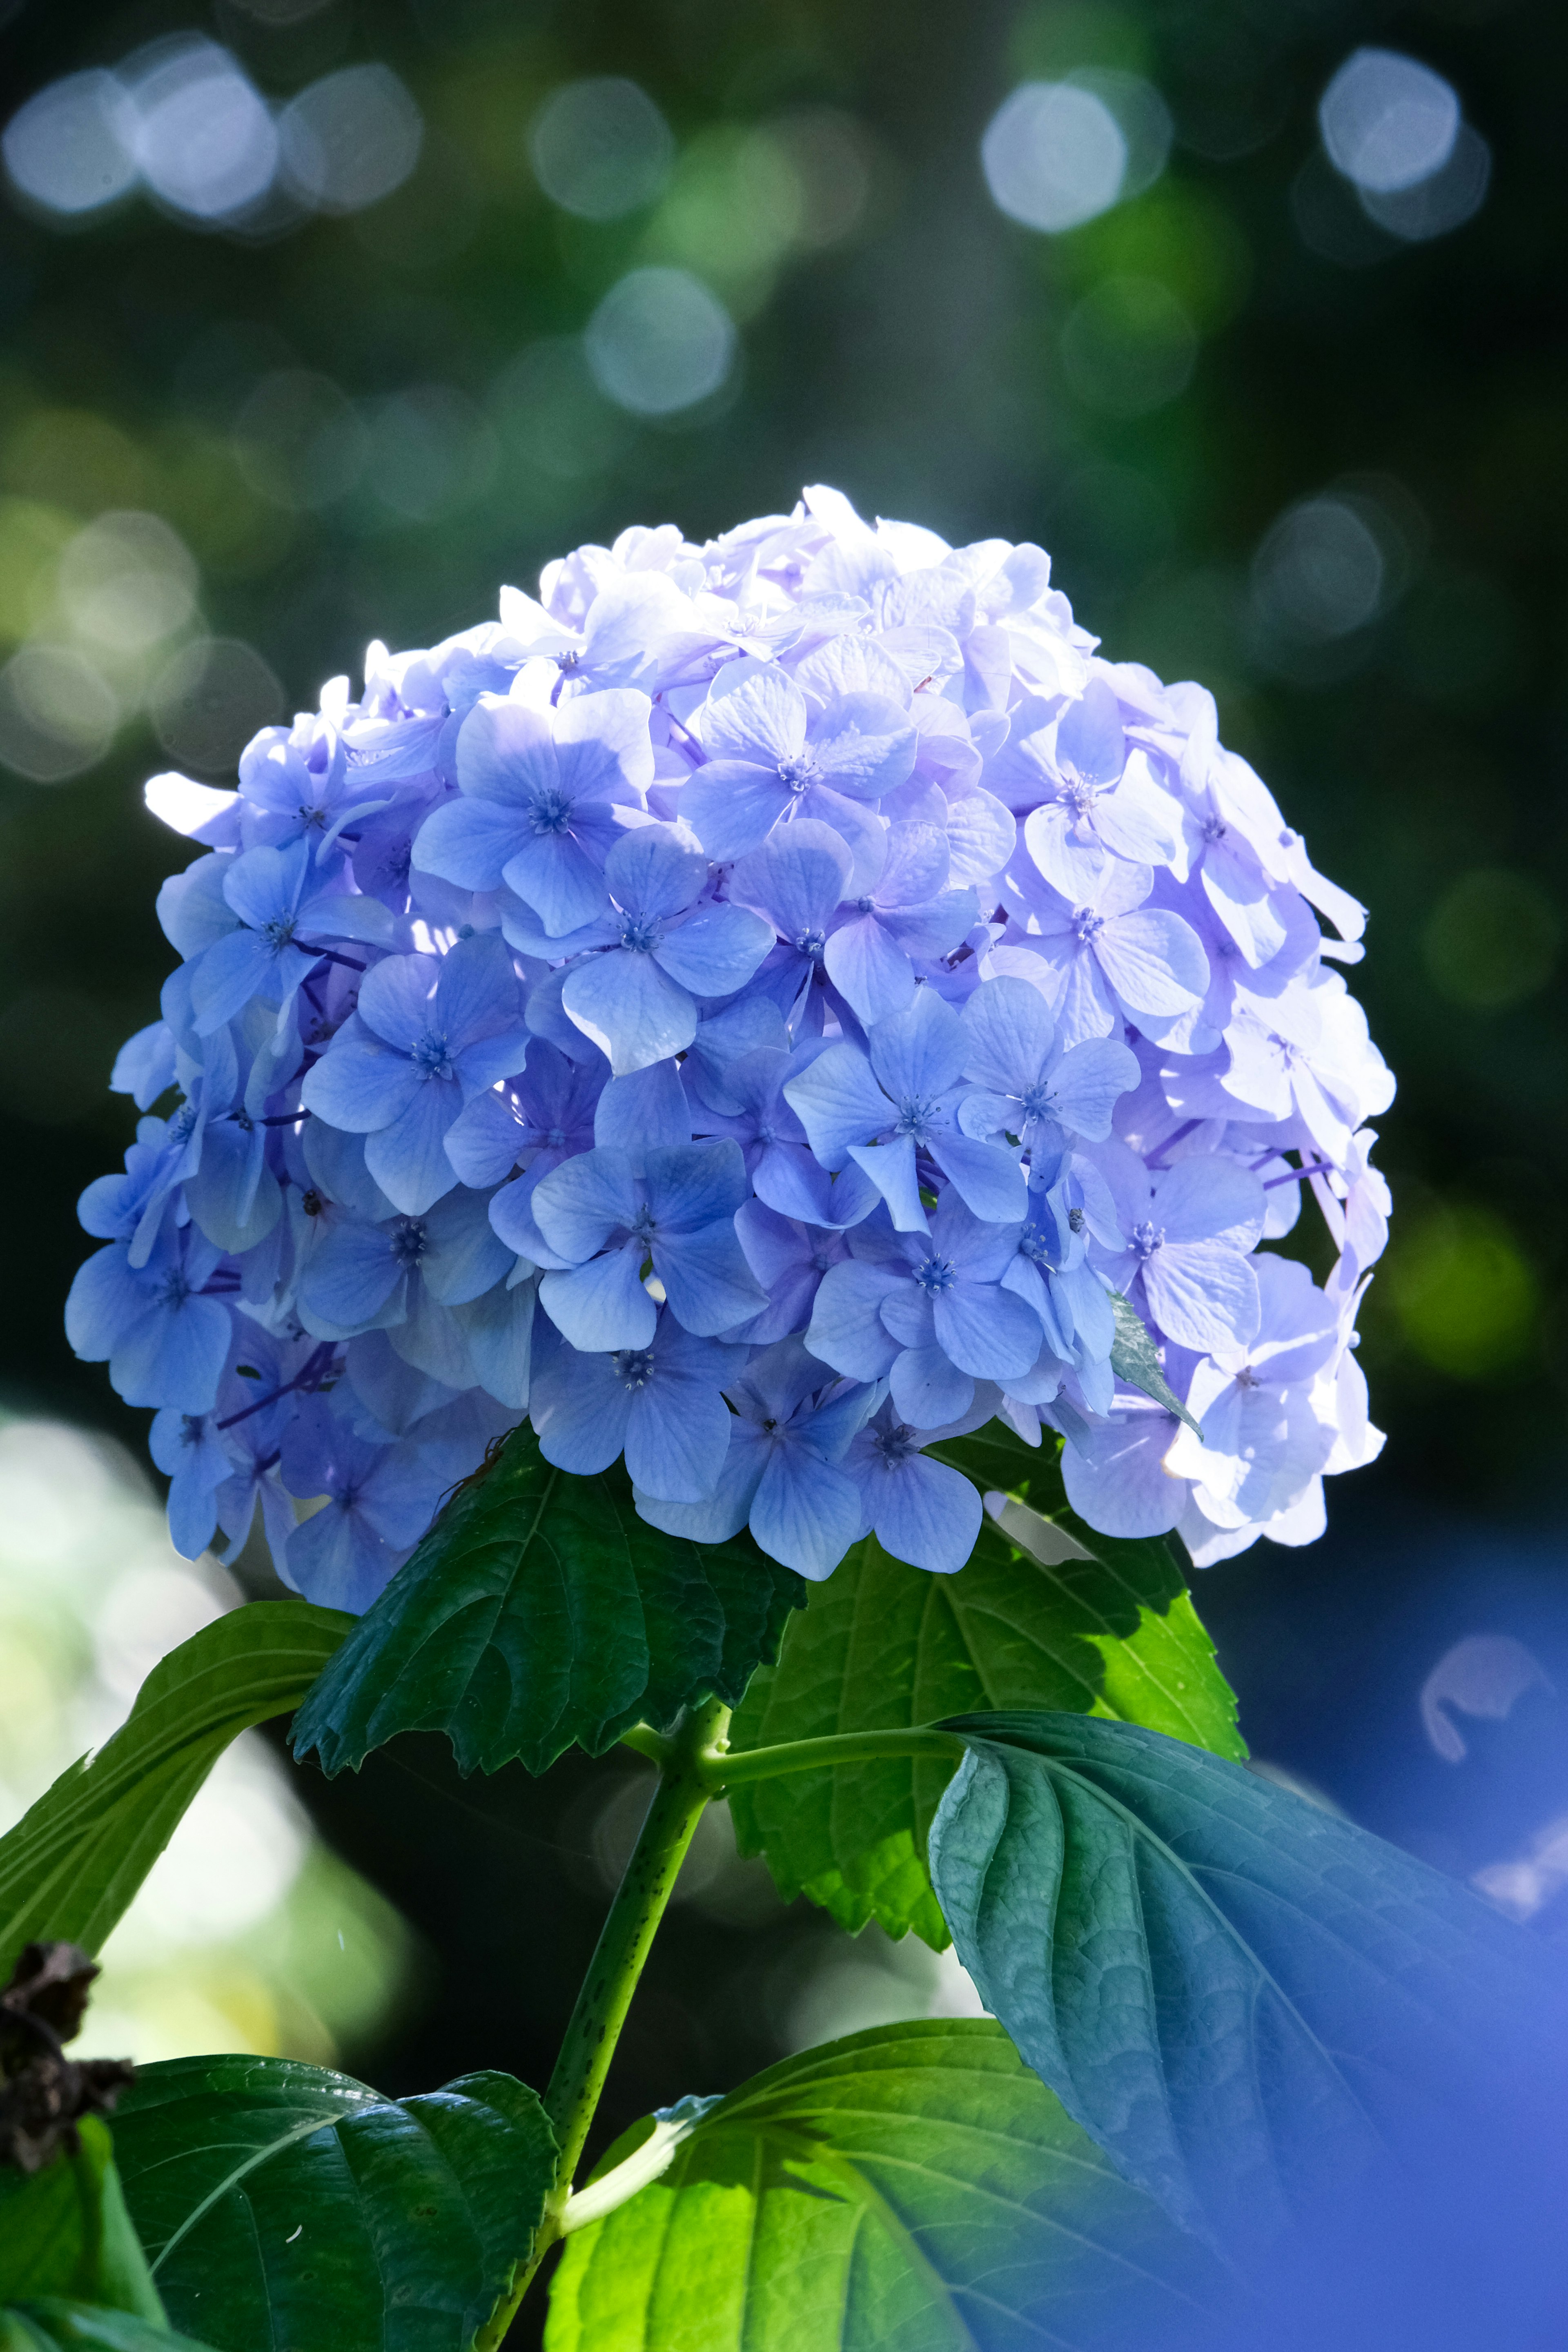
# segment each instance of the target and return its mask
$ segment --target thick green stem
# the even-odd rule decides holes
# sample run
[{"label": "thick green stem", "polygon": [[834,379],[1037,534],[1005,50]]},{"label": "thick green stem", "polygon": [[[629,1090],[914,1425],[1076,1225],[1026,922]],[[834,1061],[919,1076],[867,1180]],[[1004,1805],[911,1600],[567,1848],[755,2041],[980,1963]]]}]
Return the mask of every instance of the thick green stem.
[{"label": "thick green stem", "polygon": [[531,2260],[510,2294],[475,2339],[474,2352],[496,2352],[545,2253],[557,2239],[571,2186],[638,1979],[701,1813],[716,1791],[709,1776],[728,1723],[730,1710],[716,1701],[691,1712],[670,1739],[659,1743],[662,1759],[653,1799],[578,1996],[544,2100],[560,2150],[555,2178]]},{"label": "thick green stem", "polygon": [[845,1733],[730,1753],[714,1753],[700,1760],[700,1769],[710,1792],[716,1794],[735,1786],[795,1772],[895,1759],[941,1757],[955,1763],[964,1753],[964,1742],[957,1734],[931,1727],[897,1728]]}]

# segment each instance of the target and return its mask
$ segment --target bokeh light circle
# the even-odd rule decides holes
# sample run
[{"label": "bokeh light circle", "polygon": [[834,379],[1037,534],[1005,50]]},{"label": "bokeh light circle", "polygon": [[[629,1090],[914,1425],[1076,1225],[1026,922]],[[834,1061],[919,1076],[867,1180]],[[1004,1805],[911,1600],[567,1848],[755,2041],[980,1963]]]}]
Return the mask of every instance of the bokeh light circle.
[{"label": "bokeh light circle", "polygon": [[982,163],[988,188],[999,208],[1027,227],[1057,234],[1089,220],[1114,205],[1121,192],[1129,158],[1127,140],[1110,108],[1095,92],[1067,83],[1026,82],[1013,92],[994,116],[982,140]]},{"label": "bokeh light circle", "polygon": [[563,209],[595,222],[616,218],[652,203],[667,183],[675,155],[674,140],[659,110],[637,83],[620,77],[594,77],[570,83],[553,92],[535,118],[529,132],[529,149],[535,173],[546,195]]},{"label": "bokeh light circle", "polygon": [[668,268],[648,268],[631,272],[612,288],[590,320],[584,340],[590,369],[602,392],[634,415],[668,415],[689,407],[719,390],[729,375],[734,356],[735,331],[727,312],[707,288],[686,271]]},{"label": "bokeh light circle", "polygon": [[1460,127],[1460,103],[1451,86],[1433,69],[1402,54],[1374,47],[1357,49],[1331,80],[1320,102],[1319,119],[1325,147],[1335,166],[1362,190],[1382,194],[1413,187],[1439,171],[1447,161]]}]

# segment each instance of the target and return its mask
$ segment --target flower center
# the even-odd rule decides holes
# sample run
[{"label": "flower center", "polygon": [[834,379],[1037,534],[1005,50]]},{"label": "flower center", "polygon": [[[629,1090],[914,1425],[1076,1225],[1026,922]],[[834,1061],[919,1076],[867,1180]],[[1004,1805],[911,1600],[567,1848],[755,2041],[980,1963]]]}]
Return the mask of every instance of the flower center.
[{"label": "flower center", "polygon": [[553,1127],[548,1130],[544,1138],[546,1147],[553,1149],[563,1149],[567,1139],[565,1129],[559,1127]]},{"label": "flower center", "polygon": [[856,903],[856,911],[862,915],[873,913],[875,906],[874,899],[868,896],[858,898]]},{"label": "flower center", "polygon": [[1087,1221],[1085,1212],[1079,1207],[1069,1208],[1068,1218],[1069,1228],[1075,1234],[1083,1232]]},{"label": "flower center", "polygon": [[657,1222],[652,1208],[646,1204],[639,1208],[627,1229],[629,1236],[647,1246],[651,1244],[657,1235]]},{"label": "flower center", "polygon": [[1068,777],[1060,787],[1058,798],[1070,811],[1075,820],[1080,821],[1091,812],[1099,794],[1099,786],[1074,774]]},{"label": "flower center", "polygon": [[804,753],[797,757],[786,759],[779,762],[776,772],[779,780],[792,793],[797,796],[805,793],[819,775],[817,765],[808,754]]},{"label": "flower center", "polygon": [[1042,1234],[1037,1227],[1027,1227],[1019,1239],[1018,1253],[1032,1263],[1054,1270],[1048,1248]]},{"label": "flower center", "polygon": [[1081,944],[1089,944],[1104,928],[1104,918],[1087,906],[1075,910],[1071,927],[1074,935]]},{"label": "flower center", "polygon": [[194,1104],[187,1100],[181,1104],[170,1119],[168,1130],[168,1139],[171,1143],[183,1144],[188,1140],[196,1124],[197,1114]]},{"label": "flower center", "polygon": [[1133,1225],[1131,1237],[1134,1251],[1141,1260],[1147,1261],[1163,1244],[1165,1238],[1163,1229],[1156,1227],[1152,1221],[1144,1220]]},{"label": "flower center", "polygon": [[660,937],[659,926],[654,918],[643,916],[628,916],[624,919],[620,938],[621,947],[635,953],[648,952],[658,943]]},{"label": "flower center", "polygon": [[1224,821],[1212,814],[1205,822],[1202,828],[1202,839],[1207,845],[1216,844],[1226,838],[1228,829]]},{"label": "flower center", "polygon": [[637,1391],[646,1387],[653,1376],[654,1358],[651,1350],[627,1349],[615,1352],[611,1359],[616,1375],[628,1391]]},{"label": "flower center", "polygon": [[276,916],[261,927],[261,935],[275,955],[292,943],[297,925],[296,918],[291,914]]},{"label": "flower center", "polygon": [[1043,1118],[1050,1116],[1054,1108],[1054,1097],[1047,1082],[1041,1078],[1026,1089],[1020,1098],[1025,1116],[1033,1118]]},{"label": "flower center", "polygon": [[794,944],[798,950],[815,961],[819,961],[824,954],[826,940],[825,934],[819,928],[804,929],[795,935]]},{"label": "flower center", "polygon": [[933,1255],[914,1269],[914,1280],[930,1296],[937,1296],[951,1290],[956,1280],[956,1272],[952,1263]]},{"label": "flower center", "polygon": [[900,1099],[893,1130],[896,1134],[923,1139],[935,1118],[937,1108],[935,1098],[923,1096],[912,1096]]},{"label": "flower center", "polygon": [[176,1269],[167,1274],[156,1295],[158,1303],[172,1311],[177,1311],[192,1294],[190,1285],[183,1272]]},{"label": "flower center", "polygon": [[536,835],[562,835],[569,829],[573,807],[572,796],[557,787],[541,789],[533,794],[530,807],[529,819],[532,830]]},{"label": "flower center", "polygon": [[425,1033],[412,1046],[410,1057],[421,1078],[451,1080],[455,1076],[447,1033],[432,1029]]},{"label": "flower center", "polygon": [[873,1446],[886,1470],[893,1471],[919,1451],[919,1442],[915,1431],[900,1422],[885,1430],[871,1432]]},{"label": "flower center", "polygon": [[395,1221],[390,1233],[390,1246],[393,1256],[398,1265],[405,1268],[416,1267],[428,1249],[427,1229],[425,1221],[419,1217],[405,1216]]}]

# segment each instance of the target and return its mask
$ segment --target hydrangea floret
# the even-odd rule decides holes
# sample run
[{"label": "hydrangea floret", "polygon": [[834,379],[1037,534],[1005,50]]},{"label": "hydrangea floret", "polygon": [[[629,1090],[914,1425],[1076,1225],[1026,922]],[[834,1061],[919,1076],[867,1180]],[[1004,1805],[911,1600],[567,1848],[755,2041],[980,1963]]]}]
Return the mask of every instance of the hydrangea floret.
[{"label": "hydrangea floret", "polygon": [[[177,1547],[241,1546],[259,1516],[281,1577],[316,1601],[363,1612],[407,1558],[447,1489],[525,1414],[552,1463],[587,1475],[623,1458],[646,1519],[703,1542],[750,1533],[777,1561],[821,1580],[865,1533],[923,1570],[960,1569],[980,1526],[974,1488],[924,1448],[999,1415],[1032,1445],[1058,1436],[1073,1508],[1108,1535],[1179,1534],[1197,1564],[1321,1531],[1323,1479],[1378,1451],[1354,1352],[1356,1311],[1386,1235],[1387,1191],[1368,1157],[1394,1086],[1339,967],[1360,960],[1364,910],[1321,875],[1253,769],[1220,743],[1210,695],[1101,656],[1031,545],[949,545],[916,525],[864,521],[839,492],[811,488],[796,508],[697,547],[668,525],[547,565],[536,598],[503,589],[499,616],[421,652],[368,651],[361,690],[334,678],[315,711],[256,737],[229,791],[163,774],[147,803],[199,853],[160,893],[158,915],[178,957],[157,1020],[123,1048],[110,1082],[143,1112],[123,1171],[88,1188],[80,1216],[102,1246],[79,1271],[67,1311],[70,1339],[153,1423]],[[1324,1284],[1281,1250],[1310,1191],[1338,1257]]]}]

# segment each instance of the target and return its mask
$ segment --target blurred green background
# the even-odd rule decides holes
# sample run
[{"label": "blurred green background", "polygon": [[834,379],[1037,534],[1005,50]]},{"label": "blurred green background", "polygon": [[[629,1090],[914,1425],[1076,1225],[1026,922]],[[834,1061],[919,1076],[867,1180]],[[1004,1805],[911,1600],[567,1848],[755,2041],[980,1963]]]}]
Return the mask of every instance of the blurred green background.
[{"label": "blurred green background", "polygon": [[[358,665],[368,638],[419,645],[494,613],[495,591],[580,541],[670,520],[697,540],[828,479],[868,511],[1045,544],[1079,616],[1115,655],[1214,686],[1226,738],[1258,764],[1322,867],[1372,907],[1368,961],[1351,976],[1401,1085],[1380,1154],[1396,1192],[1395,1235],[1362,1319],[1383,1462],[1332,1486],[1328,1538],[1300,1555],[1261,1545],[1202,1582],[1254,1746],[1375,1825],[1465,1874],[1534,1850],[1568,1801],[1563,1557],[1564,796],[1568,440],[1563,410],[1568,15],[1515,0],[1126,0],[1123,5],[862,0],[169,0],[1,5],[8,194],[0,209],[0,1108],[9,1243],[3,1393],[10,1407],[143,1440],[60,1330],[79,1189],[124,1148],[132,1113],[103,1089],[114,1044],[153,1014],[168,957],[152,899],[180,852],[140,806],[142,776],[171,764],[221,782],[247,734]],[[413,1748],[348,1785],[299,1784],[331,1838],[414,1920],[426,1948],[420,1987],[350,2051],[396,2088],[482,2062],[539,2076],[596,1918],[616,1826],[582,1769],[460,1789],[440,1754]],[[610,2119],[765,2061],[792,2036],[784,1958],[829,1965],[821,1932],[721,1853],[678,1919],[629,2037]],[[1350,100],[1319,121],[1324,90],[1365,46],[1427,67],[1401,137],[1458,101],[1443,166],[1392,190]],[[1425,1677],[1476,1632],[1523,1644],[1541,1669],[1516,1706],[1473,1705],[1462,1767],[1432,1749],[1416,1702]],[[963,1988],[858,1948],[854,1966],[906,2001],[963,1999]],[[1059,153],[1031,152],[1015,89],[1055,89]]]}]

